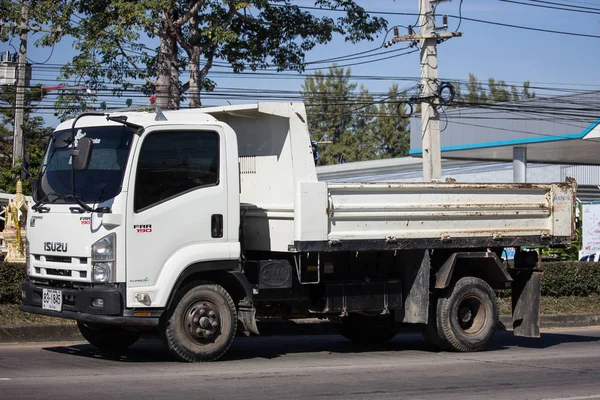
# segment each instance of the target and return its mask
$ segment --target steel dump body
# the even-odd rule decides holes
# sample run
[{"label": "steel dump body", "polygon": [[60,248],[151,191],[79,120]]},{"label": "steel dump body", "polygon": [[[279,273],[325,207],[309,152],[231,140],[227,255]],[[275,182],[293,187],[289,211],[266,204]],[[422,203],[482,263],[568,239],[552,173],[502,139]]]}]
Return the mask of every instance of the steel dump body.
[{"label": "steel dump body", "polygon": [[[327,225],[319,227],[326,230],[325,246],[332,249],[337,248],[375,249],[380,247],[405,248],[467,247],[500,247],[541,244],[564,244],[570,241],[573,230],[576,186],[574,182],[561,184],[483,184],[439,183],[327,183],[327,219],[312,218],[301,225],[301,229],[317,229],[319,223]],[[314,235],[309,242],[319,242]]]}]

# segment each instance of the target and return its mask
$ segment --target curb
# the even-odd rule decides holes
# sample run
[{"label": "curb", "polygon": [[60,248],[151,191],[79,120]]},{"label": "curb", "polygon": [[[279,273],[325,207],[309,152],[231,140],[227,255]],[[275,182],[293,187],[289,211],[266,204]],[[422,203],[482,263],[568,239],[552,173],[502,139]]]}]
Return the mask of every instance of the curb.
[{"label": "curb", "polygon": [[[556,314],[542,315],[540,319],[540,326],[542,329],[561,328],[589,327],[594,326],[600,326],[600,314],[587,313],[585,314]],[[512,325],[512,320],[511,316],[500,316],[500,321],[508,330]]]},{"label": "curb", "polygon": [[70,341],[74,340],[79,341],[83,341],[76,324],[57,324],[55,325],[31,325],[8,327],[0,327],[0,343],[17,342],[36,342],[59,341]]},{"label": "curb", "polygon": [[[31,342],[76,341],[85,341],[80,334],[76,324],[58,324],[54,325],[32,325],[9,327],[0,327],[0,343]],[[275,319],[258,321],[257,324],[262,336],[315,335],[339,334],[339,330],[336,324],[323,319],[308,319],[288,320]],[[571,314],[569,315],[542,315],[540,319],[541,328],[547,329],[556,328],[567,328],[600,326],[600,314]],[[509,331],[512,324],[511,316],[505,315],[500,317],[500,323]]]}]

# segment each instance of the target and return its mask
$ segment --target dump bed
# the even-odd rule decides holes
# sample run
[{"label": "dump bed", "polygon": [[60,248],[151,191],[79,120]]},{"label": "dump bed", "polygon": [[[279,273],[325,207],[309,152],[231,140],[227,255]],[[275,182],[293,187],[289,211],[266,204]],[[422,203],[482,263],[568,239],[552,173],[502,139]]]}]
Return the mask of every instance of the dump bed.
[{"label": "dump bed", "polygon": [[326,249],[363,250],[389,248],[490,247],[503,247],[546,244],[565,244],[570,242],[574,229],[576,183],[571,180],[565,183],[553,184],[488,184],[454,183],[308,183],[300,184],[297,205],[295,246],[297,250]]}]

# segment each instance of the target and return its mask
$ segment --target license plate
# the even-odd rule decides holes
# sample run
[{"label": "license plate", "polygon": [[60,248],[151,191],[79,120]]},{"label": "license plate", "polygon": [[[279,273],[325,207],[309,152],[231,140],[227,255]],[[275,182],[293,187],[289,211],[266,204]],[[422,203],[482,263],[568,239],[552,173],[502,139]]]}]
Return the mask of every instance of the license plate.
[{"label": "license plate", "polygon": [[45,309],[61,312],[62,310],[62,291],[53,289],[43,289],[42,300],[42,308]]}]

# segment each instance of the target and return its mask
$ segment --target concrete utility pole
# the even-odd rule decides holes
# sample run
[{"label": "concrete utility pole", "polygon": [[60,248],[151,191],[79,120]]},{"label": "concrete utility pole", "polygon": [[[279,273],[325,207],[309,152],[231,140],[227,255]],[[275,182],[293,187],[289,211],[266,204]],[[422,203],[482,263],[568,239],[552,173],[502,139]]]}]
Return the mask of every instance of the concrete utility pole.
[{"label": "concrete utility pole", "polygon": [[19,160],[24,158],[23,137],[24,110],[25,104],[26,69],[27,63],[26,55],[27,51],[28,29],[27,25],[29,20],[29,0],[24,0],[22,4],[21,15],[21,24],[19,52],[16,78],[15,113],[12,166],[19,165]]},{"label": "concrete utility pole", "polygon": [[459,32],[443,33],[437,33],[437,31],[447,29],[447,25],[437,28],[435,24],[435,5],[448,0],[419,0],[419,34],[414,34],[410,30],[408,35],[394,38],[389,44],[405,41],[420,41],[421,99],[423,172],[424,181],[441,181],[441,156],[439,110],[439,95],[438,91],[439,85],[437,50],[438,40],[461,36]]},{"label": "concrete utility pole", "polygon": [[421,87],[423,100],[421,104],[422,126],[422,143],[423,173],[424,181],[441,180],[441,156],[439,110],[438,86],[439,81],[438,72],[437,45],[437,39],[434,35],[434,17],[429,0],[420,0],[420,11],[419,19],[420,33],[423,38],[420,42],[421,46],[420,53]]},{"label": "concrete utility pole", "polygon": [[19,159],[23,159],[24,155],[23,136],[23,130],[25,102],[25,95],[27,83],[27,49],[28,33],[30,30],[49,33],[56,32],[58,29],[46,29],[39,26],[29,26],[29,9],[31,6],[29,0],[22,0],[21,21],[18,25],[10,23],[0,25],[0,29],[5,26],[10,27],[14,27],[20,31],[20,40],[18,60],[16,71],[15,111],[12,166],[19,165]]}]

